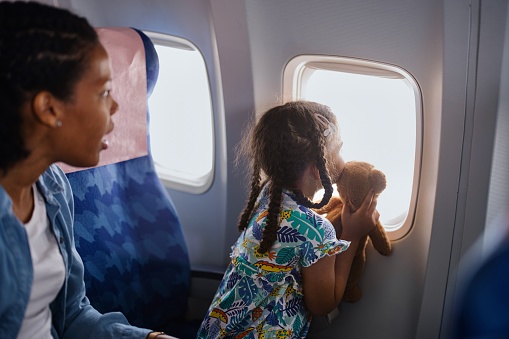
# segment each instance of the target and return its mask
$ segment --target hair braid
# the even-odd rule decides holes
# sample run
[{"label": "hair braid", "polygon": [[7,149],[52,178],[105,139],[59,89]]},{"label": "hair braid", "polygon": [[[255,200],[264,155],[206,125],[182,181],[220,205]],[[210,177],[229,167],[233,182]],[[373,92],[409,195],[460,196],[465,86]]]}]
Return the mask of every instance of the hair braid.
[{"label": "hair braid", "polygon": [[321,180],[322,185],[324,189],[324,194],[322,200],[318,203],[312,208],[320,208],[326,205],[330,200],[332,196],[333,190],[331,179],[327,169],[327,164],[326,159],[323,155],[317,162],[317,166]]},{"label": "hair braid", "polygon": [[[257,196],[261,192],[260,176],[266,177],[269,182],[268,192],[269,198],[268,211],[260,245],[258,252],[263,253],[269,250],[277,238],[277,234],[283,189],[291,190],[295,193],[297,202],[301,205],[313,208],[318,208],[327,204],[332,196],[332,185],[328,167],[328,161],[333,143],[339,140],[337,122],[335,116],[327,106],[318,103],[306,101],[295,101],[271,108],[266,112],[244,137],[237,150],[250,158],[249,164],[253,170],[253,176],[251,180],[251,191],[246,206],[239,219],[238,228],[243,231],[249,223]],[[303,175],[310,165],[315,165],[318,170],[321,182],[326,191],[321,203],[313,203],[297,188]]]},{"label": "hair braid", "polygon": [[245,207],[239,219],[237,228],[238,227],[239,231],[243,231],[247,226],[251,217],[254,207],[257,198],[261,190],[261,186],[260,183],[261,179],[260,174],[260,170],[259,166],[255,164],[253,170],[250,194]]},{"label": "hair braid", "polygon": [[265,253],[271,248],[277,237],[277,232],[279,225],[279,219],[280,211],[282,200],[282,186],[277,182],[272,181],[270,185],[269,202],[268,213],[266,219],[266,223],[263,231],[262,240],[259,247],[258,252],[261,253]]}]

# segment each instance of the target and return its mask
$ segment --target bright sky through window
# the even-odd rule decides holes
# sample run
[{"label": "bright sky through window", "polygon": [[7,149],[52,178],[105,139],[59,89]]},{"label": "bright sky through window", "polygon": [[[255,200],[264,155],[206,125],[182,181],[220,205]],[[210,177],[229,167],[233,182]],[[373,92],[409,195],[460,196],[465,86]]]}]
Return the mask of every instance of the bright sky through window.
[{"label": "bright sky through window", "polygon": [[339,122],[344,143],[343,154],[345,161],[357,160],[370,162],[386,174],[388,186],[379,198],[377,208],[381,215],[381,222],[389,229],[401,226],[407,215],[411,198],[413,184],[416,141],[416,119],[415,96],[413,89],[405,78],[391,78],[325,70],[315,70],[303,85],[302,98],[327,104],[337,116]]},{"label": "bright sky through window", "polygon": [[153,93],[149,99],[151,147],[157,171],[161,178],[182,184],[199,187],[205,185],[212,173],[213,165],[213,140],[210,92],[207,74],[203,58],[199,52],[190,48],[178,48],[156,44],[156,49],[160,62],[159,76]]}]

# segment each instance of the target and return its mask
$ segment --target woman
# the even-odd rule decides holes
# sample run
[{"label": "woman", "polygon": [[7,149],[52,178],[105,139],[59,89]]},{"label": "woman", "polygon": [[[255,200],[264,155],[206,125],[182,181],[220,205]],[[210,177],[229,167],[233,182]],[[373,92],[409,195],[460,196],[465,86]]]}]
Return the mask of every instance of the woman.
[{"label": "woman", "polygon": [[98,163],[100,152],[108,147],[105,137],[113,128],[112,116],[118,109],[118,105],[111,95],[111,72],[107,52],[99,41],[95,31],[86,20],[64,10],[29,2],[0,2],[0,111],[2,122],[0,126],[0,338],[156,338],[172,338],[162,333],[130,326],[121,313],[101,314],[92,307],[86,297],[83,279],[83,264],[74,246],[73,233],[73,205],[71,188],[64,174],[54,163],[59,162],[82,167],[93,166]]}]

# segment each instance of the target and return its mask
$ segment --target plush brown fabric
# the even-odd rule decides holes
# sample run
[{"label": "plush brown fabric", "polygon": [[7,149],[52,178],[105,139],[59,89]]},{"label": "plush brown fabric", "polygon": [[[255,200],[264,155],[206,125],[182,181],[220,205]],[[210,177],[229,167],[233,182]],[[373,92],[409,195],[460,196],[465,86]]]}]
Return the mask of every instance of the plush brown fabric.
[{"label": "plush brown fabric", "polygon": [[[356,211],[360,207],[366,196],[372,189],[377,197],[386,187],[386,178],[384,174],[369,163],[356,161],[352,161],[347,163],[337,183],[337,189],[339,197],[333,196],[328,204],[320,209],[315,211],[320,214],[326,214],[326,218],[333,224],[337,231],[338,239],[341,235],[342,228],[341,219],[341,214],[344,203],[349,203],[352,211]],[[392,247],[385,230],[379,220],[374,229],[367,235],[360,240],[352,265],[342,301],[351,302],[356,302],[361,298],[362,294],[359,284],[363,273],[366,260],[366,249],[369,238],[374,248],[382,255],[387,256],[392,253]]]}]

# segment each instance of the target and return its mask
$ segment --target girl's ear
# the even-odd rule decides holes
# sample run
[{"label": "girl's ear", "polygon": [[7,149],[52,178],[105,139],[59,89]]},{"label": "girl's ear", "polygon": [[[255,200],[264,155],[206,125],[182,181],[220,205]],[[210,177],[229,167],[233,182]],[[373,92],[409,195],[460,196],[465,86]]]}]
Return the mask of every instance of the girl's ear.
[{"label": "girl's ear", "polygon": [[41,91],[34,96],[32,103],[32,111],[37,121],[49,127],[60,127],[62,123],[59,114],[60,101],[57,100],[50,92],[46,91]]}]

